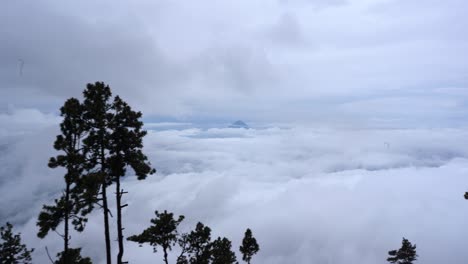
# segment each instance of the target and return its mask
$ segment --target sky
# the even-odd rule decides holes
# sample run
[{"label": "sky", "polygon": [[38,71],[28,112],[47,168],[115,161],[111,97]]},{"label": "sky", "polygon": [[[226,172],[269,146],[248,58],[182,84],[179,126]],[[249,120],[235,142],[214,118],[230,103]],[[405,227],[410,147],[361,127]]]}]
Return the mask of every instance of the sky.
[{"label": "sky", "polygon": [[[16,0],[0,2],[0,222],[13,222],[27,244],[36,248],[34,257],[38,263],[47,263],[44,246],[55,252],[59,251],[62,243],[53,233],[43,240],[37,239],[35,221],[42,204],[51,203],[61,192],[63,171],[46,168],[48,158],[57,154],[52,147],[60,121],[57,111],[67,98],[79,97],[88,82],[104,81],[135,109],[143,112],[145,127],[149,130],[144,149],[159,172],[142,183],[129,174],[123,183],[129,191],[124,219],[126,236],[138,233],[146,227],[155,210],[168,210],[187,217],[181,228],[189,231],[199,220],[212,227],[214,234],[231,238],[236,249],[246,228],[251,227],[262,248],[254,263],[282,264],[287,263],[384,263],[388,250],[397,248],[403,236],[417,244],[421,263],[466,263],[468,256],[464,241],[467,236],[468,204],[462,197],[468,189],[466,178],[468,171],[468,90],[468,18],[466,14],[468,3],[464,0],[291,0],[185,1],[181,0],[89,1]],[[72,234],[72,244],[78,246],[98,264],[104,263],[101,212],[94,212],[84,234]],[[161,258],[150,249],[127,243],[125,257],[132,264]],[[251,129],[233,129],[226,126],[237,120],[244,120]]]},{"label": "sky", "polygon": [[467,115],[467,92],[468,76],[466,72],[468,50],[466,29],[468,22],[464,11],[468,6],[465,0],[430,1],[382,0],[311,0],[201,1],[164,0],[152,1],[19,1],[3,1],[0,13],[2,44],[0,50],[0,98],[4,112],[10,107],[37,109],[54,113],[66,98],[79,96],[87,82],[104,81],[133,105],[138,105],[148,118],[155,120],[220,120],[243,119],[264,122],[316,122],[377,123],[383,120],[393,120],[392,125],[460,125],[462,117]]}]

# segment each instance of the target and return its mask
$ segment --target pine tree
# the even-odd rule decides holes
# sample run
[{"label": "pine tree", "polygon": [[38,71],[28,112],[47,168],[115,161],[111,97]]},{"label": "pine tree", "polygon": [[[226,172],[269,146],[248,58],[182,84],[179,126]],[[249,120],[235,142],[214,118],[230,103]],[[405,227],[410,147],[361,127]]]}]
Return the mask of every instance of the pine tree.
[{"label": "pine tree", "polygon": [[9,223],[6,223],[6,225],[0,227],[0,237],[1,241],[0,246],[0,264],[31,264],[32,262],[31,253],[35,250],[33,249],[28,250],[24,244],[21,244],[21,233],[14,234],[12,230],[13,226]]},{"label": "pine tree", "polygon": [[55,157],[50,158],[49,164],[49,168],[66,167],[66,173],[64,177],[65,183],[65,188],[61,197],[55,200],[55,205],[44,205],[42,210],[38,217],[37,224],[39,227],[38,237],[43,238],[52,230],[55,232],[60,223],[64,222],[64,233],[61,235],[64,241],[64,247],[61,257],[68,263],[68,252],[70,236],[69,233],[69,227],[70,221],[78,232],[83,231],[85,224],[87,220],[85,216],[92,210],[92,203],[87,203],[82,199],[83,187],[80,183],[82,179],[83,172],[85,168],[85,156],[82,151],[81,146],[82,139],[86,129],[82,114],[82,106],[77,99],[73,98],[67,100],[61,110],[61,116],[64,118],[60,126],[62,133],[56,137],[54,148],[62,153]]},{"label": "pine tree", "polygon": [[58,253],[57,256],[58,259],[53,263],[55,264],[92,264],[91,259],[87,257],[85,258],[81,257],[81,249],[79,248],[69,248],[68,251],[67,255],[65,255],[65,252]]},{"label": "pine tree", "polygon": [[134,171],[138,179],[142,180],[146,178],[148,174],[152,174],[156,171],[151,167],[147,157],[142,151],[143,144],[142,143],[143,138],[146,134],[146,131],[142,130],[143,123],[139,120],[142,116],[141,112],[136,112],[132,110],[130,106],[119,97],[116,96],[112,105],[113,114],[113,118],[109,125],[112,132],[110,135],[109,145],[109,160],[110,174],[112,181],[116,183],[116,200],[117,222],[117,229],[119,249],[116,263],[121,264],[124,251],[122,217],[122,209],[128,205],[122,203],[122,196],[126,193],[121,187],[121,177],[125,176],[127,166],[131,167]]},{"label": "pine tree", "polygon": [[403,238],[401,248],[397,250],[392,250],[388,252],[389,256],[386,260],[391,263],[404,264],[411,264],[415,261],[416,261],[418,256],[416,253],[416,245],[413,246],[407,239]]},{"label": "pine tree", "polygon": [[214,264],[231,264],[236,263],[236,258],[235,254],[231,249],[231,241],[226,238],[222,238],[222,240],[219,236],[215,241],[212,242],[211,247],[211,263]]},{"label": "pine tree", "polygon": [[256,239],[253,237],[251,229],[247,229],[245,233],[244,237],[242,241],[242,244],[239,249],[243,256],[243,260],[249,264],[250,264],[252,258],[259,250],[259,246],[257,243]]},{"label": "pine tree", "polygon": [[88,126],[87,136],[84,140],[85,147],[88,152],[87,159],[92,169],[90,171],[95,177],[101,189],[99,200],[103,209],[104,219],[104,230],[106,246],[106,254],[107,264],[111,264],[111,247],[110,242],[109,219],[110,210],[108,204],[107,187],[113,183],[116,183],[116,193],[117,229],[119,250],[117,257],[117,264],[123,264],[122,260],[124,251],[122,218],[121,211],[126,205],[121,203],[122,195],[126,193],[120,188],[120,177],[125,176],[127,167],[131,167],[135,172],[139,180],[145,179],[147,175],[156,172],[152,168],[146,157],[142,152],[142,140],[146,133],[142,129],[143,123],[139,120],[141,117],[141,112],[135,112],[122,100],[117,96],[111,101],[112,94],[109,86],[101,82],[97,82],[94,84],[88,84],[84,92],[84,117]]},{"label": "pine tree", "polygon": [[207,264],[210,262],[211,254],[211,229],[200,222],[198,222],[195,229],[189,233],[182,235],[179,241],[179,245],[181,248],[181,253],[177,259],[177,264]]},{"label": "pine tree", "polygon": [[83,116],[87,123],[88,133],[86,137],[83,141],[88,154],[87,159],[90,166],[90,171],[100,188],[100,196],[97,200],[103,204],[98,204],[103,208],[104,224],[104,231],[106,250],[106,263],[111,264],[111,248],[109,224],[109,212],[107,193],[107,187],[110,183],[108,172],[108,154],[110,133],[108,130],[110,120],[114,117],[107,112],[111,109],[111,103],[109,102],[111,95],[110,87],[103,83],[97,82],[94,84],[89,84],[83,93],[84,97],[84,111]]},{"label": "pine tree", "polygon": [[179,235],[177,229],[178,225],[184,220],[184,216],[179,216],[177,220],[174,217],[173,213],[169,213],[165,211],[161,213],[155,211],[156,218],[152,219],[151,220],[152,225],[148,228],[144,230],[141,234],[128,237],[127,240],[139,243],[140,244],[147,243],[153,246],[153,250],[156,254],[158,246],[162,248],[164,254],[163,259],[166,264],[168,264],[168,251],[171,251],[173,246],[175,246],[178,240]]}]

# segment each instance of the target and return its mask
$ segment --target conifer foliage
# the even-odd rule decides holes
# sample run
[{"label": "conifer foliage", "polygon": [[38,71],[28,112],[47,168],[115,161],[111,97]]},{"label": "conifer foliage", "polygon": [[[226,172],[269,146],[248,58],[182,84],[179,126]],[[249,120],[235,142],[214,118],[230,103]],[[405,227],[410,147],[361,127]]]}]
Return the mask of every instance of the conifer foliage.
[{"label": "conifer foliage", "polygon": [[58,156],[50,159],[49,167],[53,168],[62,167],[66,169],[64,190],[62,196],[56,200],[54,205],[44,205],[43,209],[38,218],[37,224],[39,228],[38,236],[44,238],[51,230],[55,231],[61,223],[64,223],[64,231],[61,235],[64,240],[64,249],[58,257],[66,263],[72,263],[71,259],[79,259],[77,263],[87,260],[79,258],[80,249],[69,250],[69,224],[71,223],[77,231],[81,232],[85,227],[87,214],[97,207],[102,208],[104,221],[104,233],[107,264],[112,264],[110,229],[110,216],[113,209],[109,207],[107,190],[109,186],[115,183],[117,237],[118,245],[117,264],[123,264],[124,243],[122,209],[127,206],[122,201],[122,197],[126,193],[121,186],[120,178],[125,176],[128,168],[132,169],[139,180],[144,180],[146,176],[155,172],[142,150],[142,141],[147,132],[142,129],[143,124],[140,120],[142,116],[141,112],[133,111],[129,105],[118,96],[113,97],[109,86],[101,82],[87,85],[83,93],[84,99],[82,103],[77,99],[73,98],[66,101],[61,110],[63,120],[60,126],[62,134],[58,135],[54,145],[55,149],[61,152]]},{"label": "conifer foliage", "polygon": [[260,250],[259,246],[255,238],[253,237],[251,229],[247,229],[245,233],[244,237],[242,241],[242,244],[239,249],[243,256],[243,260],[249,264],[251,263],[251,260],[253,256],[254,255]]},{"label": "conifer foliage", "polygon": [[21,243],[21,233],[15,234],[13,232],[13,225],[7,222],[6,225],[0,227],[0,264],[31,264],[31,254],[35,249],[27,249],[25,245]]},{"label": "conifer foliage", "polygon": [[210,260],[211,254],[211,229],[200,222],[198,222],[194,230],[189,233],[182,234],[182,235],[179,239],[179,245],[181,249],[181,253],[177,260],[177,264],[208,264]]},{"label": "conifer foliage", "polygon": [[418,256],[416,253],[416,245],[412,245],[410,241],[405,238],[403,238],[401,248],[397,250],[392,250],[388,252],[389,256],[386,260],[390,263],[403,264],[411,264],[415,261],[416,261]]},{"label": "conifer foliage", "polygon": [[212,242],[211,257],[211,263],[214,264],[232,264],[236,263],[236,258],[235,254],[231,249],[231,241],[226,238],[222,238],[218,237],[215,241]]},{"label": "conifer foliage", "polygon": [[67,170],[64,177],[65,185],[62,196],[55,200],[55,204],[51,205],[44,205],[42,210],[38,217],[37,225],[39,226],[38,237],[43,238],[52,230],[55,232],[60,223],[64,223],[64,230],[61,235],[64,241],[64,248],[61,257],[65,263],[73,263],[68,255],[70,237],[69,232],[69,224],[71,223],[77,231],[81,232],[84,228],[87,220],[86,216],[92,209],[93,205],[83,200],[83,184],[79,183],[83,181],[83,173],[86,168],[85,153],[82,148],[81,142],[86,130],[86,124],[83,119],[83,107],[75,97],[67,100],[61,110],[61,116],[64,118],[60,126],[62,133],[56,137],[54,148],[61,152],[58,156],[50,158],[49,163],[50,168],[64,167]]},{"label": "conifer foliage", "polygon": [[[176,264],[232,264],[237,263],[236,256],[232,249],[232,244],[229,239],[219,237],[215,240],[211,242],[211,229],[198,221],[196,228],[188,233],[180,234],[176,229],[184,219],[184,216],[179,216],[176,220],[173,214],[166,211],[160,213],[156,211],[156,218],[151,219],[151,226],[138,235],[130,236],[127,240],[142,244],[146,243],[151,245],[155,254],[160,246],[163,250],[163,259],[165,264],[169,263],[168,254],[176,244],[178,244],[180,252],[176,259]],[[258,251],[258,245],[250,230],[248,241],[249,258]],[[254,244],[257,246],[252,246]]]},{"label": "conifer foliage", "polygon": [[128,237],[128,240],[142,244],[147,243],[153,246],[153,251],[157,253],[157,247],[161,247],[163,251],[164,257],[163,259],[166,264],[168,264],[168,251],[172,250],[172,247],[175,246],[178,240],[178,235],[177,228],[179,224],[184,220],[184,216],[179,216],[178,219],[174,219],[173,214],[166,211],[160,213],[155,210],[156,218],[152,219],[151,220],[152,225],[141,233],[141,234]]},{"label": "conifer foliage", "polygon": [[57,254],[57,260],[53,263],[56,264],[92,264],[91,259],[87,257],[85,258],[81,257],[81,249],[79,248],[69,248],[66,256],[63,252]]}]

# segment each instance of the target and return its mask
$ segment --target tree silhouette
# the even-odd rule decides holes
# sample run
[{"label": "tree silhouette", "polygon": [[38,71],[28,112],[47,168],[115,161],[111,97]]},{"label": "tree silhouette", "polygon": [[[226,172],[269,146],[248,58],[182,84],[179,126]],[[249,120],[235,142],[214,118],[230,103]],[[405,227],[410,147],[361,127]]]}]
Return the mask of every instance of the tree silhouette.
[{"label": "tree silhouette", "polygon": [[236,263],[236,258],[235,254],[231,249],[231,241],[226,238],[222,238],[222,240],[219,236],[215,241],[212,242],[211,247],[211,263],[214,264],[231,264]]},{"label": "tree silhouette", "polygon": [[244,237],[242,241],[242,244],[239,249],[243,256],[243,260],[249,264],[250,264],[252,258],[259,250],[259,246],[257,243],[256,239],[253,237],[251,229],[247,229],[245,233]]},{"label": "tree silhouette", "polygon": [[195,229],[189,233],[183,235],[179,240],[179,244],[182,250],[180,255],[177,260],[177,264],[208,264],[210,260],[211,254],[211,229],[200,222],[198,222]]},{"label": "tree silhouette", "polygon": [[[140,234],[128,237],[127,240],[139,243],[141,245],[147,243],[153,247],[153,251],[155,254],[160,246],[163,252],[163,259],[165,264],[169,263],[168,258],[168,254],[177,243],[180,248],[180,253],[176,260],[176,264],[230,264],[237,263],[236,256],[232,249],[232,245],[230,239],[218,237],[215,241],[211,241],[211,229],[200,222],[198,222],[194,230],[190,231],[189,233],[179,234],[177,228],[184,219],[184,216],[179,216],[176,220],[173,214],[166,211],[161,213],[155,211],[156,218],[150,220],[152,225],[146,229]],[[239,248],[244,255],[244,260],[250,263],[251,257],[259,251],[259,247],[250,229],[247,229],[242,246]]]},{"label": "tree silhouette", "polygon": [[126,166],[131,167],[139,180],[145,179],[147,175],[155,172],[147,160],[147,156],[143,154],[142,149],[143,145],[142,142],[143,138],[146,134],[146,131],[142,130],[143,123],[139,120],[142,116],[141,112],[135,112],[120,97],[116,96],[112,105],[113,114],[113,118],[109,125],[112,132],[110,135],[109,146],[109,163],[111,180],[116,183],[116,199],[117,221],[117,229],[119,248],[117,260],[118,264],[121,264],[124,251],[123,238],[122,213],[122,209],[128,205],[122,203],[122,196],[126,193],[121,187],[121,183],[120,178],[126,175]]},{"label": "tree silhouette", "polygon": [[142,129],[143,123],[139,120],[142,116],[140,112],[134,112],[118,95],[111,101],[112,94],[109,86],[97,81],[95,84],[88,84],[84,92],[84,118],[88,126],[87,137],[83,140],[87,153],[87,160],[90,165],[90,172],[94,177],[101,190],[99,199],[104,215],[104,231],[106,246],[106,254],[107,264],[111,264],[111,250],[109,226],[109,216],[110,212],[108,204],[107,187],[116,182],[116,194],[117,230],[119,250],[117,256],[117,263],[122,264],[124,250],[122,217],[121,210],[127,205],[122,203],[122,197],[125,193],[120,186],[120,177],[125,176],[127,167],[132,167],[139,180],[145,179],[147,175],[156,172],[152,168],[146,157],[142,152],[142,140],[146,133]]},{"label": "tree silhouette", "polygon": [[413,246],[407,239],[403,238],[401,248],[397,250],[392,250],[388,252],[389,256],[386,260],[391,263],[404,264],[411,264],[415,261],[416,261],[418,256],[416,253],[416,245]]},{"label": "tree silhouette", "polygon": [[179,224],[184,220],[184,216],[180,216],[177,220],[174,217],[173,213],[169,213],[165,211],[161,213],[155,211],[156,218],[152,219],[151,220],[152,225],[148,228],[144,230],[141,234],[128,237],[127,240],[139,243],[139,244],[148,243],[153,247],[153,251],[156,252],[158,247],[162,247],[164,256],[163,259],[166,264],[168,264],[168,251],[172,250],[172,247],[175,246],[178,240],[178,233],[177,228]]},{"label": "tree silhouette", "polygon": [[49,165],[50,168],[64,167],[67,171],[64,177],[65,183],[65,188],[61,197],[55,200],[55,205],[44,205],[42,210],[38,217],[37,225],[39,226],[38,236],[43,239],[51,230],[55,231],[60,223],[64,221],[64,233],[61,235],[64,241],[64,248],[61,256],[65,263],[70,262],[68,259],[68,252],[70,236],[69,233],[69,225],[71,221],[77,231],[82,232],[87,220],[85,216],[92,210],[92,203],[88,203],[82,199],[83,187],[80,183],[82,180],[82,175],[85,168],[85,156],[82,151],[81,146],[82,137],[85,133],[85,123],[82,117],[82,106],[77,99],[72,98],[67,100],[61,110],[61,116],[64,118],[60,126],[62,133],[56,137],[54,148],[62,153],[57,156],[50,158]]},{"label": "tree silhouette", "polygon": [[107,194],[107,187],[110,183],[108,173],[108,150],[110,133],[108,130],[109,123],[112,116],[108,112],[111,108],[110,98],[111,94],[110,87],[99,81],[94,84],[88,84],[83,93],[84,97],[84,111],[83,116],[87,123],[88,133],[83,142],[88,153],[87,161],[90,165],[90,175],[93,175],[96,182],[100,187],[101,191],[98,201],[102,202],[101,206],[103,210],[104,222],[104,231],[106,250],[106,258],[107,264],[111,264],[111,247],[109,225],[109,212]]},{"label": "tree silhouette", "polygon": [[28,250],[24,244],[21,244],[21,233],[14,234],[12,230],[13,226],[7,222],[5,226],[1,226],[0,229],[0,264],[31,264],[32,262],[31,253],[35,250],[33,249]]},{"label": "tree silhouette", "polygon": [[92,264],[91,259],[86,257],[87,258],[82,258],[80,252],[81,254],[81,249],[77,248],[69,248],[68,251],[67,256],[65,256],[64,252],[58,253],[57,256],[58,259],[53,263],[55,264]]}]

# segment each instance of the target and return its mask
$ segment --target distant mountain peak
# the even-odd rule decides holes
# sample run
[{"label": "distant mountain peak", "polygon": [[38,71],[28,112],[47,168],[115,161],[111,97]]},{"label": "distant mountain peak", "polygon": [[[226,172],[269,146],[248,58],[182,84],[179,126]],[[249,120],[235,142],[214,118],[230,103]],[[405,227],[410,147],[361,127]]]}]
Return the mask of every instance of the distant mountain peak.
[{"label": "distant mountain peak", "polygon": [[229,128],[243,128],[248,129],[249,127],[246,123],[240,120],[238,120],[236,121],[229,126]]}]

